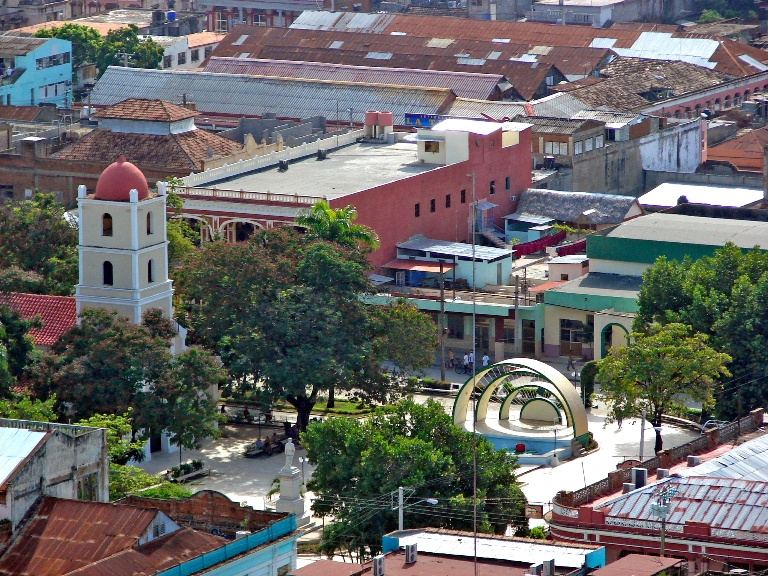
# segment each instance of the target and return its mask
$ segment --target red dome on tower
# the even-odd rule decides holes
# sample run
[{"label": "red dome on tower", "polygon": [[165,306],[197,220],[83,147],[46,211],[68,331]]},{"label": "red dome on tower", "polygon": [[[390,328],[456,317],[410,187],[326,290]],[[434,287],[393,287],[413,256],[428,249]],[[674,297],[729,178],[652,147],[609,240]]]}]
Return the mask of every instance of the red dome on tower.
[{"label": "red dome on tower", "polygon": [[140,169],[128,161],[122,155],[103,171],[97,183],[94,198],[102,200],[130,202],[130,190],[134,189],[138,190],[138,199],[142,200],[149,196],[149,191],[147,181]]}]

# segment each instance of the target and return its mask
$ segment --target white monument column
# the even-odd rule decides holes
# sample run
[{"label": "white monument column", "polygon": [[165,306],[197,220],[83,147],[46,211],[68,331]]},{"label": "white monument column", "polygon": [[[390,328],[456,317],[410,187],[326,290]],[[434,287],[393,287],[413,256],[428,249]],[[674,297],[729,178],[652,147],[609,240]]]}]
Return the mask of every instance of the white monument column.
[{"label": "white monument column", "polygon": [[292,462],[295,451],[295,446],[290,438],[285,446],[285,455],[286,459],[284,467],[280,470],[279,475],[280,490],[279,498],[276,503],[276,511],[280,512],[293,513],[296,517],[296,523],[297,527],[305,525],[310,522],[310,516],[306,509],[306,503],[301,494],[301,473],[298,468],[292,466]]}]

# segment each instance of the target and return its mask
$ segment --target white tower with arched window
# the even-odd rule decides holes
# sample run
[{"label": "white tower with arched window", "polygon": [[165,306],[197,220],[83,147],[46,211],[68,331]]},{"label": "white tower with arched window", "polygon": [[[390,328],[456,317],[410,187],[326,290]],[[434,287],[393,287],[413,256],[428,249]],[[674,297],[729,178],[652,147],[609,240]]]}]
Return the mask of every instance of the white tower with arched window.
[{"label": "white tower with arched window", "polygon": [[98,180],[95,192],[89,195],[84,185],[78,188],[79,241],[79,282],[76,288],[77,315],[85,308],[103,308],[116,311],[136,323],[140,322],[144,312],[152,308],[159,308],[172,318],[172,282],[168,277],[168,244],[166,236],[166,200],[164,183],[158,183],[158,194],[150,194],[146,179],[140,170],[122,157],[106,168]]}]

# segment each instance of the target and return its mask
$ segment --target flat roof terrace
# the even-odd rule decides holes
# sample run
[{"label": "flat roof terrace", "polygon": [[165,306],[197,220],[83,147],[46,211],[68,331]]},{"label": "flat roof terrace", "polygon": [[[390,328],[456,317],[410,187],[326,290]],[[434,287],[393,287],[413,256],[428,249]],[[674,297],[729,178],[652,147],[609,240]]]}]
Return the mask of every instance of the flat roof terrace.
[{"label": "flat roof terrace", "polygon": [[214,186],[234,190],[244,190],[291,195],[325,197],[330,200],[403,179],[441,167],[440,165],[418,162],[416,143],[381,144],[356,143],[345,147],[328,151],[327,159],[320,161],[314,155],[290,163],[287,171],[280,171],[277,165],[260,171],[247,174],[232,179],[216,182]]}]

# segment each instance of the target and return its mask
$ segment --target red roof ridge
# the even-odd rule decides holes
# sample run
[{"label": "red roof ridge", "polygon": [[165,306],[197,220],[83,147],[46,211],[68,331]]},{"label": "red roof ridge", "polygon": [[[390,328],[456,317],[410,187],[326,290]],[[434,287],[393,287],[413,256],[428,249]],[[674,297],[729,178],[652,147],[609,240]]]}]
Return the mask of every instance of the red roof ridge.
[{"label": "red roof ridge", "polygon": [[19,313],[22,318],[28,320],[39,315],[44,325],[40,328],[33,328],[30,332],[36,346],[51,346],[64,334],[76,325],[77,321],[75,297],[69,296],[62,296],[34,294],[13,292],[11,293],[0,294],[0,304],[5,304]]}]

